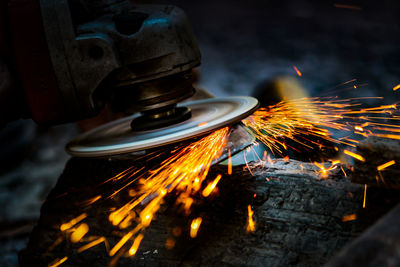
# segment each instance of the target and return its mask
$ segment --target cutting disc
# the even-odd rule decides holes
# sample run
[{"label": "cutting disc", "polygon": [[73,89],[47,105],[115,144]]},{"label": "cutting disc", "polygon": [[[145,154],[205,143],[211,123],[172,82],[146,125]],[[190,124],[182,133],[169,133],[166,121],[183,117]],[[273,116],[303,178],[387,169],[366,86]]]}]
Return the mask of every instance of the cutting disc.
[{"label": "cutting disc", "polygon": [[258,100],[252,97],[243,96],[241,97],[231,97],[207,99],[184,103],[177,105],[190,108],[192,113],[192,117],[186,121],[173,125],[153,130],[143,131],[133,131],[130,125],[132,120],[141,115],[136,114],[107,124],[83,134],[71,142],[67,146],[67,152],[74,156],[83,157],[93,157],[113,155],[141,151],[181,141],[209,133],[225,126],[231,125],[251,115],[258,108]]}]

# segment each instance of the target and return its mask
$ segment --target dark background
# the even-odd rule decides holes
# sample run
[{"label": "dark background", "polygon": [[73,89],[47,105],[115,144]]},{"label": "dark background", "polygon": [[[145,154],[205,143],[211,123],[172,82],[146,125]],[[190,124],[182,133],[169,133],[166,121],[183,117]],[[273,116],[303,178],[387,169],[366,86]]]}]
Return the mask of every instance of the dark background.
[{"label": "dark background", "polygon": [[[293,66],[297,67],[303,74],[299,79],[311,96],[336,95],[341,97],[384,96],[387,103],[397,102],[400,91],[393,92],[392,88],[400,83],[400,2],[395,0],[373,1],[362,0],[358,1],[276,0],[251,0],[243,1],[223,0],[219,1],[205,0],[199,1],[176,0],[155,2],[177,5],[185,10],[192,24],[203,55],[203,63],[199,69],[200,77],[199,85],[218,96],[229,95],[260,95],[255,88],[263,88],[262,84],[282,75],[296,76]],[[64,151],[64,145],[79,132],[76,125],[70,124],[50,128],[39,127],[30,121],[20,121],[8,125],[0,134],[0,218],[0,266],[17,266],[17,252],[25,246],[28,235],[39,215],[41,205],[49,191],[54,185],[69,157]],[[344,86],[336,86],[352,79],[358,80]],[[261,94],[264,98],[268,98],[270,92],[266,91]],[[342,90],[334,93],[338,88]]]}]

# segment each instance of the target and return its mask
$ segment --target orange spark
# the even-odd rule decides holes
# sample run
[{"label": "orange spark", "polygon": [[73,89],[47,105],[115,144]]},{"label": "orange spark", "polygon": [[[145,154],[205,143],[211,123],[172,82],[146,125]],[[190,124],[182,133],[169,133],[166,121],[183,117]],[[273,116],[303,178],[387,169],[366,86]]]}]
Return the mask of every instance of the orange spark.
[{"label": "orange spark", "polygon": [[138,227],[134,229],[136,230],[131,231],[124,235],[116,245],[110,250],[109,254],[110,256],[114,256],[121,248],[121,247],[125,245],[128,240],[131,239],[134,234],[138,231]]},{"label": "orange spark", "polygon": [[359,6],[351,5],[339,4],[336,3],[335,2],[334,7],[339,8],[347,9],[356,10],[361,10],[363,9]]},{"label": "orange spark", "polygon": [[367,188],[367,184],[365,184],[364,191],[363,207],[364,209],[366,206],[366,198]]},{"label": "orange spark", "polygon": [[197,125],[200,127],[204,127],[208,125],[208,123],[206,122],[204,122]]},{"label": "orange spark", "polygon": [[212,192],[215,188],[222,176],[223,175],[219,175],[213,180],[215,181],[210,182],[207,186],[203,191],[202,194],[204,197],[208,197]]},{"label": "orange spark", "polygon": [[71,242],[76,243],[80,241],[83,237],[89,230],[89,226],[85,223],[83,223],[78,226],[78,227],[71,235],[70,240],[71,238]]},{"label": "orange spark", "polygon": [[253,217],[254,213],[253,210],[252,210],[250,205],[248,205],[248,221],[246,229],[247,232],[254,232],[255,230],[255,220],[254,222]]},{"label": "orange spark", "polygon": [[49,267],[55,267],[59,266],[66,261],[67,261],[68,257],[66,255],[65,257],[59,260],[58,259],[53,263],[50,264]]},{"label": "orange spark", "polygon": [[228,175],[231,175],[232,173],[232,160],[231,155],[231,151],[229,148],[228,163]]},{"label": "orange spark", "polygon": [[95,246],[96,246],[101,243],[106,241],[105,237],[101,237],[83,246],[78,249],[77,250],[78,253],[80,253]]},{"label": "orange spark", "polygon": [[400,89],[400,84],[396,85],[394,88],[393,86],[393,91],[395,91],[399,89]]},{"label": "orange spark", "polygon": [[142,240],[144,236],[143,234],[139,234],[135,239],[130,249],[129,250],[129,255],[131,256],[135,255]]},{"label": "orange spark", "polygon": [[349,214],[351,215],[347,215],[343,216],[342,221],[343,222],[353,221],[357,219],[357,215],[355,214]]},{"label": "orange spark", "polygon": [[396,163],[395,160],[392,160],[390,161],[378,166],[377,169],[379,171],[381,171],[385,169],[390,166],[394,165]]},{"label": "orange spark", "polygon": [[195,219],[194,218],[191,224],[190,235],[191,238],[196,238],[198,231],[202,222],[202,218],[200,217],[199,217]]},{"label": "orange spark", "polygon": [[66,223],[65,223],[60,226],[60,230],[63,231],[67,230],[71,228],[78,223],[83,220],[88,216],[86,215],[88,214],[84,213],[82,214]]},{"label": "orange spark", "polygon": [[345,154],[357,159],[363,162],[365,162],[365,159],[360,155],[350,151],[346,150],[344,150],[344,152]]},{"label": "orange spark", "polygon": [[328,177],[328,171],[324,166],[317,162],[314,162],[314,166],[315,165],[320,169],[319,173],[320,173],[322,178],[324,178],[324,179]]},{"label": "orange spark", "polygon": [[341,169],[345,177],[347,177],[347,175],[342,166],[340,166]]},{"label": "orange spark", "polygon": [[303,76],[302,75],[302,74],[296,66],[293,66],[294,69],[299,77]]}]

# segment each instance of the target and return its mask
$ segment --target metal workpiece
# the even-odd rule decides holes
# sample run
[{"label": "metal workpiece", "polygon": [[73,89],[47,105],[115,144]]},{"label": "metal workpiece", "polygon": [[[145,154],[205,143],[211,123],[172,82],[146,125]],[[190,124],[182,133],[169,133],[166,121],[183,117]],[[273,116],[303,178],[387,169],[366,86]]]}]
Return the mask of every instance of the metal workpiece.
[{"label": "metal workpiece", "polygon": [[[144,110],[147,105],[155,105],[150,108],[158,108],[159,102],[163,106],[175,103],[193,94],[193,87],[187,85],[184,74],[200,64],[200,53],[189,23],[183,11],[173,6],[153,5],[144,5],[136,6],[127,1],[96,1],[40,0],[41,10],[46,38],[51,60],[55,70],[58,86],[66,106],[69,120],[76,120],[95,115],[111,98],[115,100],[126,99],[127,94],[136,95],[130,99],[130,105],[121,104],[119,109],[129,112]],[[172,75],[183,77],[179,81],[177,86],[167,86],[163,89],[153,89],[157,87],[164,87],[163,83],[156,82],[157,79],[168,77]],[[146,90],[140,84],[145,82],[154,84],[148,91],[153,93],[151,103],[142,103],[149,98],[144,97]],[[180,95],[180,98],[169,96],[172,95]],[[180,85],[182,79],[186,85]],[[122,97],[117,96],[121,91]],[[172,97],[177,99],[171,102]],[[118,106],[114,101],[113,105]]]},{"label": "metal workpiece", "polygon": [[203,135],[209,133],[226,126],[232,125],[239,122],[253,113],[258,107],[258,100],[251,97],[227,97],[223,98],[219,98],[200,100],[186,103],[178,104],[178,108],[184,106],[191,110],[191,118],[179,123],[173,125],[151,130],[143,131],[136,131],[131,129],[131,123],[141,115],[137,114],[112,122],[83,134],[71,142],[67,146],[67,152],[74,156],[83,157],[94,157],[115,155],[145,150],[179,142]]}]

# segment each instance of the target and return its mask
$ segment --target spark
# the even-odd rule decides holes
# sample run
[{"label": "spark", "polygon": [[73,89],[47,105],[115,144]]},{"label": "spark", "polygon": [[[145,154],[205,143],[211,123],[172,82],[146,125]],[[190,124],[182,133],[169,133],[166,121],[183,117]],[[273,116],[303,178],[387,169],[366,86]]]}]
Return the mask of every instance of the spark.
[{"label": "spark", "polygon": [[110,250],[109,254],[110,256],[114,256],[122,247],[134,234],[134,231],[131,231],[124,235],[116,245]]},{"label": "spark", "polygon": [[210,182],[207,186],[203,191],[202,194],[204,197],[208,197],[213,191],[218,183],[222,176],[223,175],[219,175],[213,180],[215,181]]},{"label": "spark", "polygon": [[381,171],[385,169],[390,166],[394,165],[396,163],[395,160],[392,160],[390,161],[378,166],[377,169],[379,171]]},{"label": "spark", "polygon": [[321,177],[325,179],[326,178],[328,177],[328,171],[324,166],[317,162],[314,162],[314,166],[315,165],[320,169]]},{"label": "spark", "polygon": [[63,231],[65,231],[71,228],[78,223],[83,220],[88,216],[86,215],[88,214],[84,213],[82,214],[66,223],[65,223],[60,226],[60,230]]},{"label": "spark", "polygon": [[232,163],[231,152],[229,148],[228,163],[228,175],[232,175]]},{"label": "spark", "polygon": [[101,237],[83,246],[78,249],[77,250],[78,253],[80,253],[89,249],[93,247],[98,245],[103,242],[107,242],[106,241],[105,237]]},{"label": "spark", "polygon": [[61,258],[63,259],[57,260],[53,263],[50,264],[49,267],[55,267],[59,266],[63,263],[68,260],[68,258],[66,255],[65,257]]},{"label": "spark", "polygon": [[344,150],[344,152],[345,154],[350,156],[363,162],[365,161],[364,157],[363,157],[360,155],[350,151],[346,150]]},{"label": "spark", "polygon": [[364,189],[364,193],[363,204],[363,208],[367,207],[366,206],[366,198],[367,188],[367,184],[365,184]]},{"label": "spark", "polygon": [[71,242],[76,243],[80,241],[83,237],[89,230],[89,226],[85,223],[83,223],[78,226],[78,227],[71,235],[70,240],[71,238]]},{"label": "spark", "polygon": [[195,219],[194,218],[191,224],[190,235],[191,238],[196,238],[197,236],[198,231],[202,222],[202,218],[200,217],[199,217]]},{"label": "spark", "polygon": [[252,210],[250,205],[248,205],[248,221],[246,229],[247,232],[254,232],[255,230],[255,220],[254,222],[253,217],[254,213],[253,210]]},{"label": "spark", "polygon": [[295,66],[293,66],[294,69],[299,77],[303,76],[302,75],[302,74],[299,69]]},{"label": "spark", "polygon": [[343,216],[342,221],[343,222],[353,221],[357,219],[357,215],[355,214],[351,214]]},{"label": "spark", "polygon": [[344,175],[344,177],[347,177],[347,174],[344,170],[342,166],[340,166],[341,169]]},{"label": "spark", "polygon": [[135,239],[132,246],[129,250],[129,255],[131,256],[135,255],[142,240],[144,236],[143,234],[139,234]]},{"label": "spark", "polygon": [[400,89],[400,84],[397,85],[393,87],[393,91],[395,91],[399,89]]}]

